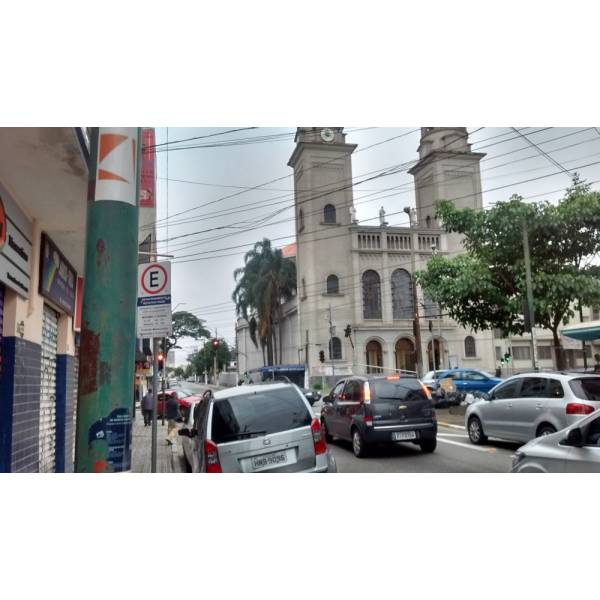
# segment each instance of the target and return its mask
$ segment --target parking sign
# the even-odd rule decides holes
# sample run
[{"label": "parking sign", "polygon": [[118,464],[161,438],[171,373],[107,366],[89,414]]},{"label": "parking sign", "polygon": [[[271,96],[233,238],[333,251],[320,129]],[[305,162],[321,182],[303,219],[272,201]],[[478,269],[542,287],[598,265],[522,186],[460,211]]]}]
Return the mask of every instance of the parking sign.
[{"label": "parking sign", "polygon": [[169,261],[161,262],[140,264],[138,270],[137,328],[137,334],[139,338],[150,338],[167,337],[171,335],[172,331],[171,304],[171,266]]}]

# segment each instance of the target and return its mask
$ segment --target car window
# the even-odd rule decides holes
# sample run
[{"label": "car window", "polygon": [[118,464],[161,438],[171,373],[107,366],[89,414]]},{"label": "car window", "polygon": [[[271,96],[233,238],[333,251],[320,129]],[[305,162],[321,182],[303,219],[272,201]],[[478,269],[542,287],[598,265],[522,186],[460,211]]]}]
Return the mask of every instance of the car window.
[{"label": "car window", "polygon": [[347,400],[351,401],[358,402],[362,400],[362,393],[363,387],[358,380],[350,380],[346,385],[344,392]]},{"label": "car window", "polygon": [[330,395],[332,399],[337,399],[341,394],[345,384],[345,380],[337,384],[333,389]]},{"label": "car window", "polygon": [[524,398],[541,397],[545,396],[546,386],[546,379],[539,377],[527,377],[522,380],[521,390],[519,396],[520,397]]},{"label": "car window", "polygon": [[426,373],[423,378],[425,380],[431,380],[435,378],[435,373],[434,371],[430,371]]},{"label": "car window", "polygon": [[577,398],[587,400],[596,401],[600,401],[600,377],[591,377],[587,378],[573,379],[569,381],[569,385],[572,391]]},{"label": "car window", "polygon": [[515,398],[517,393],[520,382],[518,379],[516,379],[500,385],[493,393],[493,397],[498,399]]},{"label": "car window", "polygon": [[600,416],[591,422],[588,427],[584,444],[587,446],[600,446]]},{"label": "car window", "polygon": [[548,379],[546,391],[543,397],[554,398],[564,398],[564,390],[561,381],[556,379]]},{"label": "car window", "polygon": [[483,374],[473,371],[469,371],[464,373],[464,377],[462,377],[466,380],[475,381],[484,381],[487,379]]},{"label": "car window", "polygon": [[182,406],[184,405],[180,406],[180,413],[182,417],[184,423],[188,423],[191,410],[192,406]]},{"label": "car window", "polygon": [[266,435],[311,425],[312,417],[302,397],[295,388],[282,388],[284,389],[267,390],[216,400],[213,405],[211,438],[216,443],[224,443],[254,437],[258,435]]},{"label": "car window", "polygon": [[379,379],[373,380],[370,384],[374,392],[374,396],[372,400],[376,405],[379,402],[386,402],[390,400],[395,400],[410,401],[427,399],[427,395],[421,384],[417,379],[406,378],[397,380],[391,380]]},{"label": "car window", "polygon": [[457,371],[453,372],[450,372],[445,375],[445,377],[450,378],[453,380],[458,380],[463,379],[463,372],[461,371]]}]

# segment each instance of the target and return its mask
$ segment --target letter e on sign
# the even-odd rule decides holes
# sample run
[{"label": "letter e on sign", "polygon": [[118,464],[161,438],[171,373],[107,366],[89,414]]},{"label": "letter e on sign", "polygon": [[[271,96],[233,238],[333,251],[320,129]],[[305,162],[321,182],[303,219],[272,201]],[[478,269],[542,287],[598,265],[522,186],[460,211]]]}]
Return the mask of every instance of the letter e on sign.
[{"label": "letter e on sign", "polygon": [[170,262],[161,262],[159,263],[147,263],[139,266],[138,289],[138,297],[170,296]]}]

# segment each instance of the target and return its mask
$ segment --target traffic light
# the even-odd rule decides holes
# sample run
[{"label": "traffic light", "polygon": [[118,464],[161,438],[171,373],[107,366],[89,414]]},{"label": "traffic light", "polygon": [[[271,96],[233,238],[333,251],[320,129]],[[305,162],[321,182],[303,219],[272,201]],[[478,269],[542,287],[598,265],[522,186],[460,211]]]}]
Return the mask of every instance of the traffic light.
[{"label": "traffic light", "polygon": [[159,371],[163,371],[164,365],[164,355],[161,351],[158,355],[158,369]]},{"label": "traffic light", "polygon": [[500,361],[502,365],[509,363],[512,359],[511,352],[509,351],[507,351],[501,359],[501,361]]},{"label": "traffic light", "polygon": [[319,353],[319,361],[322,363],[326,362],[325,361],[325,355],[323,350],[320,350]]},{"label": "traffic light", "polygon": [[220,343],[218,339],[216,338],[212,340],[212,346],[216,351],[219,347],[219,343]]},{"label": "traffic light", "polygon": [[344,333],[346,338],[350,338],[351,336],[351,325],[349,324],[347,324],[345,328]]}]

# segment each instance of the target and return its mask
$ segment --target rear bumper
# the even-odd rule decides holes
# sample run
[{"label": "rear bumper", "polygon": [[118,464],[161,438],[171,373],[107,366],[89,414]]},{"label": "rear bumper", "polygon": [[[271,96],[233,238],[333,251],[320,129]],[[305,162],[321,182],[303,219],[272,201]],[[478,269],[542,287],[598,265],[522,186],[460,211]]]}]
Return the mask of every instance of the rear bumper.
[{"label": "rear bumper", "polygon": [[437,422],[431,422],[427,423],[422,423],[402,425],[378,426],[369,427],[365,426],[362,430],[364,441],[368,443],[376,443],[393,442],[392,435],[395,432],[415,431],[417,435],[416,439],[406,441],[417,441],[427,438],[435,438],[437,434]]}]

